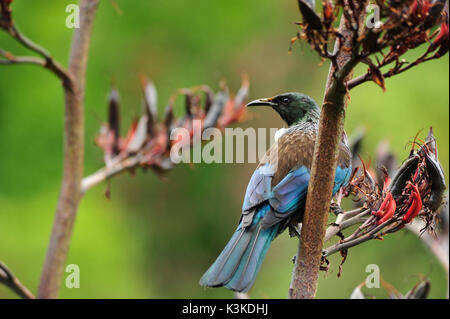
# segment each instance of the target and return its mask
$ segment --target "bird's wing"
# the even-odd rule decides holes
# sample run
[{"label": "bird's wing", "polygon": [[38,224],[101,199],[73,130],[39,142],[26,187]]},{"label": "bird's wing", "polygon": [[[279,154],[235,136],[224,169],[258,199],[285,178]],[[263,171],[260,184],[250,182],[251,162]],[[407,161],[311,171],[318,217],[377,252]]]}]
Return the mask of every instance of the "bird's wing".
[{"label": "bird's wing", "polygon": [[271,196],[271,184],[274,173],[275,172],[272,166],[268,162],[255,170],[248,184],[242,208],[242,212],[248,211],[262,203],[268,200]]},{"label": "bird's wing", "polygon": [[309,172],[310,164],[314,149],[314,135],[296,131],[296,132],[289,131],[280,137],[277,143],[274,143],[266,153],[257,169],[254,172],[249,182],[244,199],[242,210],[244,212],[249,210],[270,199],[274,198],[281,203],[274,202],[275,206],[280,208],[280,212],[285,211],[282,207],[289,206],[288,203],[283,201],[283,197],[289,195],[293,196],[292,191],[296,192],[293,188],[298,187],[301,183],[306,182],[304,174]]},{"label": "bird's wing", "polygon": [[296,131],[295,133],[289,132],[285,133],[268,151],[258,167],[253,174],[247,187],[242,209],[244,224],[251,223],[254,217],[255,209],[263,204],[270,205],[271,209],[264,214],[264,224],[272,225],[286,218],[292,213],[296,211],[303,203],[306,196],[309,180],[310,166],[314,145],[314,135]]},{"label": "bird's wing", "polygon": [[337,167],[335,173],[335,178],[333,190],[334,195],[341,187],[346,185],[349,181],[351,175],[352,167],[352,155],[348,145],[348,140],[344,131],[341,142],[339,146],[338,159]]},{"label": "bird's wing", "polygon": [[[263,224],[265,227],[269,227],[286,219],[293,213],[304,205],[310,177],[310,172],[311,162],[314,150],[314,144],[315,134],[295,131],[286,133],[279,139],[278,143],[269,150],[259,166],[253,174],[247,187],[242,209],[243,213],[243,226],[252,224],[253,219],[255,212],[259,214],[257,208],[264,204],[270,206],[271,210],[265,210]],[[343,145],[339,154],[339,164],[336,170],[333,194],[337,192],[339,188],[347,183],[351,172],[350,162],[346,152],[341,151],[346,147]]]},{"label": "bird's wing", "polygon": [[272,190],[271,198],[269,198],[269,202],[272,208],[277,212],[283,214],[288,214],[294,211],[299,207],[306,196],[308,186],[310,177],[310,169],[304,165],[303,165],[290,171]]}]

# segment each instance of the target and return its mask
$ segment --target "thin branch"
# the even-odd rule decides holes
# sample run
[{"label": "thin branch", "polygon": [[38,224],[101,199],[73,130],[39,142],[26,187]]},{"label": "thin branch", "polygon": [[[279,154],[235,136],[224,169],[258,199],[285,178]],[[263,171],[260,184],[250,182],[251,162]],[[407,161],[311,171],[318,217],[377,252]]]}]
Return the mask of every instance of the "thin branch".
[{"label": "thin branch", "polygon": [[18,30],[17,26],[13,25],[8,29],[8,33],[21,44],[27,48],[33,51],[47,60],[53,60],[51,56],[48,52],[48,51],[43,48],[39,45],[35,43],[21,32]]},{"label": "thin branch", "polygon": [[366,234],[357,238],[349,240],[350,237],[342,242],[337,243],[329,248],[324,249],[323,254],[324,257],[327,257],[335,253],[349,248],[360,244],[367,241],[376,238],[381,234],[377,233],[388,225],[401,221],[401,218],[398,219],[392,219],[387,221],[383,223],[371,230]]},{"label": "thin branch", "polygon": [[65,87],[72,88],[73,85],[71,77],[67,70],[58,62],[54,60],[52,56],[44,49],[26,37],[23,33],[19,31],[15,25],[13,25],[8,29],[8,33],[16,40],[21,44],[39,55],[44,59],[42,59],[31,57],[16,57],[12,54],[4,51],[0,49],[0,55],[4,56],[10,63],[4,60],[0,60],[0,64],[6,65],[10,64],[27,63],[38,64],[49,70],[62,80]]},{"label": "thin branch", "polygon": [[[411,39],[417,38],[421,38],[423,43],[429,42],[430,44],[427,50],[418,58],[414,61],[410,63],[403,61],[399,61],[400,56],[406,52],[398,52],[392,47],[387,59],[386,56],[374,69],[378,71],[382,80],[404,72],[424,62],[440,58],[448,52],[448,1],[444,0],[436,0],[430,8],[426,16],[426,20],[422,26],[414,29],[408,33],[409,38],[403,39],[407,41],[401,45],[397,44],[400,47],[407,45],[408,41],[411,49],[415,48],[422,43],[414,43]],[[348,91],[365,82],[374,80],[371,70],[368,72],[347,82]],[[383,54],[383,50],[390,45],[387,41],[372,51],[368,51],[361,55],[362,61],[377,52]],[[437,31],[428,36],[428,34],[424,32],[423,28],[428,29],[437,23],[441,17],[442,21],[439,36]],[[395,66],[387,72],[382,75],[380,69],[395,62]],[[402,67],[404,63],[408,66]],[[431,41],[434,37],[435,39]]]},{"label": "thin branch", "polygon": [[[432,56],[428,58],[422,57],[424,58],[420,58],[413,62],[402,68],[387,71],[382,75],[384,79],[400,74],[423,62],[429,61],[435,59],[439,58],[438,57]],[[350,90],[359,85],[366,82],[374,80],[372,79],[372,75],[369,71],[368,73],[364,74],[353,79],[347,82],[347,86],[348,90]]]},{"label": "thin branch", "polygon": [[94,186],[106,180],[110,179],[110,178],[123,172],[129,170],[138,166],[142,158],[142,154],[137,154],[133,156],[125,158],[125,159],[116,163],[111,164],[84,178],[81,183],[81,193],[84,194],[88,190]]},{"label": "thin branch", "polygon": [[1,262],[0,263],[0,283],[8,287],[23,299],[35,299],[34,295],[30,292],[28,288],[23,285],[20,281],[9,269],[6,265]]},{"label": "thin branch", "polygon": [[90,39],[94,20],[99,0],[80,0],[79,4],[80,10],[80,27],[74,31],[69,64],[69,72],[75,81],[73,89],[65,88],[65,123],[63,175],[60,194],[55,215],[54,223],[40,282],[38,292],[38,298],[58,298],[60,284],[68,251],[79,202],[81,198],[81,191],[80,187],[83,174],[84,148],[84,102],[85,80]]},{"label": "thin branch", "polygon": [[327,228],[324,241],[325,242],[329,240],[341,231],[346,229],[354,225],[364,222],[368,213],[370,213],[370,209],[359,208],[352,211],[347,212],[339,215],[334,224]]},{"label": "thin branch", "polygon": [[64,87],[72,89],[73,85],[72,80],[69,74],[60,64],[54,61],[46,60],[37,57],[25,56],[15,56],[10,53],[0,49],[0,55],[7,59],[0,60],[0,65],[6,65],[29,64],[33,64],[38,65],[47,69],[50,71],[62,80]]},{"label": "thin branch", "polygon": [[[15,57],[12,59],[0,60],[0,65],[6,65],[25,64],[35,64],[40,66],[45,67],[45,62],[44,60],[40,58],[24,56],[25,57]],[[4,53],[4,51],[0,49],[0,55],[4,56],[3,51]]]}]

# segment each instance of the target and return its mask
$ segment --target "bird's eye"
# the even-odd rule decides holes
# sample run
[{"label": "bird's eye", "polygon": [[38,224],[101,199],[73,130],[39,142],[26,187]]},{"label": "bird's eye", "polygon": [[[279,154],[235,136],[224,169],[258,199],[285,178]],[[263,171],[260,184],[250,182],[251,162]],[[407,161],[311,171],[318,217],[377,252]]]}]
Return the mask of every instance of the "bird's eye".
[{"label": "bird's eye", "polygon": [[285,97],[286,98],[283,98],[281,102],[283,103],[281,104],[287,105],[289,102],[289,98]]}]

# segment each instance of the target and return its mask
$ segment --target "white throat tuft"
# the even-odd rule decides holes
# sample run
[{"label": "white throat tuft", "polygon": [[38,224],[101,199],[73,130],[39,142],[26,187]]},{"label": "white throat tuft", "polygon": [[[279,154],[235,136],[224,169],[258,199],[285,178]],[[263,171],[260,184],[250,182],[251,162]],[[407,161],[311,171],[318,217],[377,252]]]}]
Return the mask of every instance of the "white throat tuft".
[{"label": "white throat tuft", "polygon": [[275,133],[274,138],[275,142],[278,141],[279,138],[284,134],[285,134],[288,129],[286,128],[282,128],[278,130]]}]

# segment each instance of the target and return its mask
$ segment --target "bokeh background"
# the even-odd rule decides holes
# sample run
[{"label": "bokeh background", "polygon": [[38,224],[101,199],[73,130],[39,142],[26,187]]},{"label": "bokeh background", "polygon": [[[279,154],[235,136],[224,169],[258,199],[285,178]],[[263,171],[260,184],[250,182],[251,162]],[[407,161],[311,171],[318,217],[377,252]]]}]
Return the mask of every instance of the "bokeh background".
[{"label": "bokeh background", "polygon": [[[241,73],[246,72],[251,80],[250,98],[269,96],[286,91],[302,91],[321,101],[328,69],[305,44],[295,44],[292,55],[288,54],[289,40],[297,31],[292,22],[300,19],[295,1],[225,0],[131,1],[117,0],[121,13],[107,0],[100,4],[92,40],[87,82],[85,175],[102,167],[102,152],[92,143],[100,124],[106,117],[106,98],[113,76],[121,94],[123,134],[133,117],[141,112],[141,97],[138,75],[143,72],[155,81],[159,95],[159,106],[161,111],[171,93],[177,88],[205,84],[217,89],[220,80],[226,79],[233,92],[239,88]],[[82,199],[67,263],[79,264],[81,272],[81,289],[61,288],[61,298],[229,298],[234,295],[226,289],[204,289],[198,285],[198,280],[229,239],[237,223],[246,185],[256,164],[197,164],[176,166],[164,180],[150,172],[119,176],[111,182],[111,199],[105,198],[106,183],[95,187]],[[50,73],[34,66],[1,66],[0,71],[0,259],[6,263],[32,291],[36,291],[51,229],[61,179],[63,98],[59,81]],[[409,150],[409,142],[421,128],[423,137],[431,124],[439,141],[440,159],[446,172],[449,168],[449,80],[448,55],[442,59],[427,63],[387,81],[385,93],[372,82],[353,90],[347,112],[346,129],[349,134],[357,127],[365,127],[367,135],[362,154],[366,159],[373,158],[378,142],[387,139],[396,155],[405,160]],[[430,297],[444,299],[446,290],[445,274],[441,266],[414,235],[403,230],[380,241],[373,241],[351,249],[340,279],[336,277],[340,256],[333,256],[330,272],[321,274],[317,296],[321,298],[348,298],[353,288],[365,279],[367,264],[378,264],[384,279],[405,293],[424,275],[429,277],[432,287]],[[65,27],[65,6],[73,1],[52,0],[48,1],[14,1],[15,21],[28,36],[44,46],[61,62],[66,64],[72,31]],[[292,257],[296,252],[298,242],[284,233],[274,242],[250,294],[256,298],[286,298],[291,277]],[[282,127],[282,122],[269,110],[257,110],[250,121],[237,125],[244,127]],[[0,47],[18,54],[26,54],[25,50],[0,31]],[[386,297],[382,289],[365,289],[368,295]],[[0,286],[0,298],[16,298],[4,287]]]}]

